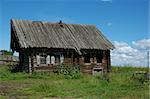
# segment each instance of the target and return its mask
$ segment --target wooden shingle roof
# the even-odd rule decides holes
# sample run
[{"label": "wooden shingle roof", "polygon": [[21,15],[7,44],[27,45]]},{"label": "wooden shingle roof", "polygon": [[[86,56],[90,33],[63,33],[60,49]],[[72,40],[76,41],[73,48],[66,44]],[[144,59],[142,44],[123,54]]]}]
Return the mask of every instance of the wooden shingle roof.
[{"label": "wooden shingle roof", "polygon": [[100,49],[104,50],[113,49],[114,47],[110,41],[94,26],[92,25],[84,25],[74,24],[56,23],[45,22],[39,21],[21,20],[16,20],[12,19],[11,22],[11,24],[12,30],[15,36],[18,41],[20,48],[31,48],[36,47],[40,48],[44,47],[49,48],[62,48],[66,49],[71,48],[69,49],[74,49],[79,52],[80,52],[81,49]]}]

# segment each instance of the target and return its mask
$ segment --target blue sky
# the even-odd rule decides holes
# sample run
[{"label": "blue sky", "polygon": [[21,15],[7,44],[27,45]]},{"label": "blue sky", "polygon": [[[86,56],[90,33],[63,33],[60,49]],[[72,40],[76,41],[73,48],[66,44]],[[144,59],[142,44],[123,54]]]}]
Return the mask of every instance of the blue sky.
[{"label": "blue sky", "polygon": [[10,49],[9,45],[10,41],[10,19],[12,18],[16,19],[37,20],[44,21],[57,22],[61,20],[66,23],[83,24],[91,24],[96,25],[111,42],[127,43],[131,48],[143,39],[149,40],[148,21],[148,8],[149,0],[0,0],[0,43],[0,49],[5,49],[9,50]]}]

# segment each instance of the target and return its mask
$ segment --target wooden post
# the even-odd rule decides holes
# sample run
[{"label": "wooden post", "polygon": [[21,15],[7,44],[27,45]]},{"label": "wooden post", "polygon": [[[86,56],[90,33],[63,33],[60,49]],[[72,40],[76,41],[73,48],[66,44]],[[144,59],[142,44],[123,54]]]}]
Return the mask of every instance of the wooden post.
[{"label": "wooden post", "polygon": [[31,72],[34,72],[34,56],[32,52],[31,55]]},{"label": "wooden post", "polygon": [[73,51],[71,51],[71,56],[72,64],[73,66]]},{"label": "wooden post", "polygon": [[107,60],[106,51],[104,49],[103,53],[102,66],[104,71],[108,70],[107,69]]},{"label": "wooden post", "polygon": [[30,56],[29,54],[29,73],[32,73],[34,70],[34,61],[33,54],[32,52]]},{"label": "wooden post", "polygon": [[20,49],[19,54],[19,62],[20,68],[19,68],[22,72],[24,69],[24,57],[25,59],[23,52],[24,54],[23,49]]},{"label": "wooden post", "polygon": [[81,72],[83,72],[84,61],[84,57],[82,55],[79,59],[79,63]]},{"label": "wooden post", "polygon": [[147,74],[149,71],[149,67],[150,57],[150,53],[148,49],[147,54]]},{"label": "wooden post", "polygon": [[79,63],[80,65],[84,65],[84,57],[82,55],[79,59]]},{"label": "wooden post", "polygon": [[19,53],[19,65],[22,67],[18,69],[21,69],[22,72],[23,68],[22,64],[23,66],[22,61],[22,54],[20,50]]},{"label": "wooden post", "polygon": [[96,56],[94,56],[94,60],[93,58],[94,62],[95,65],[97,62]]},{"label": "wooden post", "polygon": [[29,73],[32,73],[32,69],[30,68],[32,68],[31,63],[31,57],[29,55]]},{"label": "wooden post", "polygon": [[90,58],[90,63],[93,63],[93,57]]},{"label": "wooden post", "polygon": [[110,54],[110,50],[108,50],[106,56],[107,54],[107,70],[108,72],[111,71],[111,65]]}]

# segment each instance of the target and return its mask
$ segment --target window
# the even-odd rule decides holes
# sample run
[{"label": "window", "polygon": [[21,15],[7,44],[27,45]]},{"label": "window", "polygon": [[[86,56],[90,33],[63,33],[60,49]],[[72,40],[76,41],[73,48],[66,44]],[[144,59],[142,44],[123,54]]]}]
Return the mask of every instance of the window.
[{"label": "window", "polygon": [[96,55],[97,63],[102,63],[103,55],[103,53],[101,52]]},{"label": "window", "polygon": [[36,56],[37,60],[37,65],[44,64],[45,64],[49,63],[50,59],[48,54],[48,56],[44,53],[40,53],[40,54]]},{"label": "window", "polygon": [[38,55],[36,56],[37,60],[37,65],[40,65],[40,56]]},{"label": "window", "polygon": [[62,53],[60,56],[60,63],[63,63],[64,61],[64,57]]},{"label": "window", "polygon": [[46,55],[46,53],[39,53],[41,54],[37,55],[36,54],[37,62],[38,67],[40,64],[53,64],[54,65],[59,63],[63,63],[64,62],[64,58],[63,54],[57,53],[53,53],[50,55]]},{"label": "window", "polygon": [[50,64],[50,55],[47,55],[46,59],[46,63],[49,64]]},{"label": "window", "polygon": [[85,54],[84,57],[84,62],[86,63],[90,63],[90,54]]},{"label": "window", "polygon": [[51,64],[55,64],[55,57],[53,56],[51,56]]},{"label": "window", "polygon": [[40,55],[40,64],[46,64],[46,55]]}]

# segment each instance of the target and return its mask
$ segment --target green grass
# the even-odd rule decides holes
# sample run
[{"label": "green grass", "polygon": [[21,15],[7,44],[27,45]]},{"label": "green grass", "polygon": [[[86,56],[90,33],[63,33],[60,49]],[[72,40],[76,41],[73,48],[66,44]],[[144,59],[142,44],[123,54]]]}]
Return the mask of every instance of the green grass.
[{"label": "green grass", "polygon": [[37,98],[35,99],[48,98],[75,98],[88,99],[86,98],[93,99],[108,99],[112,98],[114,99],[118,98],[125,99],[148,99],[150,98],[149,91],[149,81],[147,82],[142,83],[138,80],[132,78],[134,71],[144,71],[147,69],[145,68],[122,67],[114,67],[112,68],[112,72],[106,75],[106,77],[102,76],[95,76],[82,74],[78,79],[70,79],[66,78],[66,76],[60,74],[60,75],[52,73],[36,73],[30,74],[19,72],[21,73],[13,73],[9,71],[9,67],[5,66],[1,66],[0,69],[0,99],[16,98],[23,99],[25,98],[30,99]]}]

